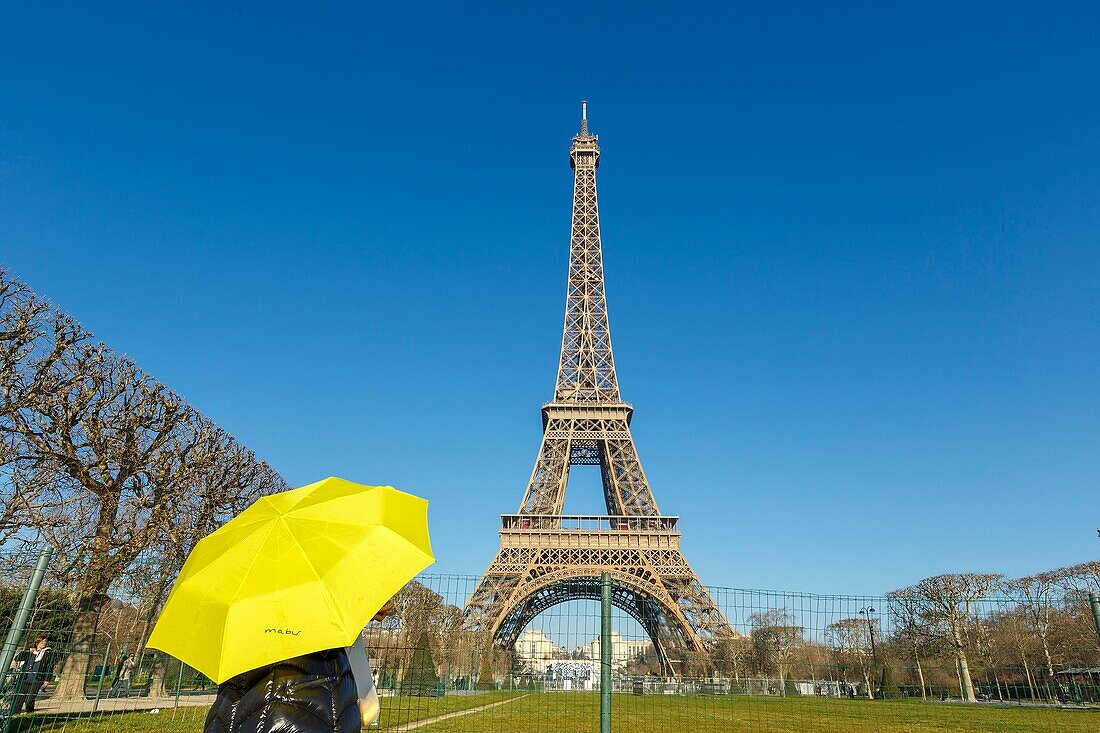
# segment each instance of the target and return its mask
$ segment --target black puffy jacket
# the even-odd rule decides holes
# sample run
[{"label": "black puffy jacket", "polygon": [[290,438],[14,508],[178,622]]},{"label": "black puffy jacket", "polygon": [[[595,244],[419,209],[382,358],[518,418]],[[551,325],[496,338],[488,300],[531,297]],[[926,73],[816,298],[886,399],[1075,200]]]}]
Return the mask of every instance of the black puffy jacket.
[{"label": "black puffy jacket", "polygon": [[360,733],[362,727],[356,686],[346,654],[343,649],[333,649],[301,656],[241,674],[222,683],[206,719],[204,733]]}]

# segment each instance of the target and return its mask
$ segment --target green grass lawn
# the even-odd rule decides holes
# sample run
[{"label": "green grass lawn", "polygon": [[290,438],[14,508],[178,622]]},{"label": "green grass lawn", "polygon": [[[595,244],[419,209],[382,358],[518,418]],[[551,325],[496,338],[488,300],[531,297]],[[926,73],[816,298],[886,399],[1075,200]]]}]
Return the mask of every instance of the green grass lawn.
[{"label": "green grass lawn", "polygon": [[[613,697],[613,730],[617,733],[835,733],[873,731],[877,733],[1095,732],[1100,729],[1100,710],[1066,710],[1042,708],[950,704],[914,701],[878,701],[812,698],[636,696],[619,694]],[[406,723],[509,699],[508,704],[423,726],[416,730],[430,733],[598,733],[599,696],[593,693],[501,693],[439,698],[384,698],[381,726],[370,730],[398,729]],[[38,719],[33,727],[13,726],[12,730],[24,733],[152,733],[200,733],[206,710],[202,708],[181,709],[150,713],[114,714],[76,720]]]},{"label": "green grass lawn", "polygon": [[[613,730],[617,733],[794,733],[864,731],[888,733],[939,732],[952,733],[1089,731],[1100,731],[1100,711],[1062,710],[1046,708],[1001,707],[899,701],[878,701],[814,698],[633,696],[616,694],[613,698]],[[597,694],[573,693],[550,693],[524,698],[502,707],[434,724],[418,730],[437,732],[598,733],[599,700]]]}]

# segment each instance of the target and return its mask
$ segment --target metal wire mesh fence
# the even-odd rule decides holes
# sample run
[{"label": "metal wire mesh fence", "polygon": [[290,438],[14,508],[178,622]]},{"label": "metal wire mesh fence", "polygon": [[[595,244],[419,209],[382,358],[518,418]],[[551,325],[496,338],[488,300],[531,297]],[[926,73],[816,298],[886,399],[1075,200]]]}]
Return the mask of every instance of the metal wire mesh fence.
[{"label": "metal wire mesh fence", "polygon": [[[379,730],[582,732],[600,731],[601,651],[610,645],[611,730],[635,733],[673,729],[709,731],[822,731],[1013,730],[1058,731],[1095,730],[1100,722],[1100,645],[1086,595],[1053,595],[1034,607],[1021,597],[979,598],[938,616],[908,605],[906,597],[848,596],[715,588],[709,590],[729,625],[729,634],[710,639],[701,651],[670,638],[653,639],[629,613],[611,608],[610,634],[603,636],[601,603],[587,600],[564,601],[535,617],[511,648],[495,646],[487,633],[468,630],[462,608],[479,580],[473,576],[423,575],[397,595],[395,617],[368,625],[364,633],[382,702]],[[89,619],[70,604],[68,592],[47,574],[0,683],[0,731],[200,731],[217,687],[196,670],[145,645],[163,595],[133,582],[143,574],[135,567],[133,577],[121,579]],[[0,554],[0,631],[12,626],[38,558],[32,554]],[[968,696],[967,675],[975,702],[962,704]]]}]

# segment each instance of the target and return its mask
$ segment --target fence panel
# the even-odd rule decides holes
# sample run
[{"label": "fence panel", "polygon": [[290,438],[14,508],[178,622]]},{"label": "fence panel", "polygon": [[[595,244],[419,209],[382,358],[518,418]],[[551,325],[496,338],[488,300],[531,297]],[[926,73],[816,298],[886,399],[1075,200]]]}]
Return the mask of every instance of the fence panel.
[{"label": "fence panel", "polygon": [[[1054,600],[1041,634],[1019,599],[985,599],[970,606],[959,649],[946,642],[945,628],[914,629],[894,598],[712,588],[709,593],[728,622],[728,634],[706,639],[702,650],[678,638],[663,619],[659,639],[667,664],[637,617],[616,607],[612,617],[612,730],[624,733],[666,733],[673,730],[724,732],[982,730],[1086,731],[1100,727],[1100,651],[1086,598],[1069,595]],[[484,636],[465,630],[462,608],[478,582],[478,577],[424,574],[398,594],[396,617],[369,624],[364,633],[382,702],[382,716],[376,729],[392,731],[595,733],[599,730],[601,625],[598,601],[568,600],[535,616],[511,649],[501,649]],[[16,659],[0,681],[1,733],[61,731],[201,731],[216,686],[201,674],[165,654],[144,648],[157,608],[157,593],[148,593],[130,578],[121,580],[90,621],[91,633],[74,640],[80,619],[64,588],[47,576]],[[8,628],[37,556],[0,554],[0,631]],[[53,654],[52,666],[40,687],[22,675],[34,641],[42,635]],[[964,705],[959,653],[965,656],[978,702]]]}]

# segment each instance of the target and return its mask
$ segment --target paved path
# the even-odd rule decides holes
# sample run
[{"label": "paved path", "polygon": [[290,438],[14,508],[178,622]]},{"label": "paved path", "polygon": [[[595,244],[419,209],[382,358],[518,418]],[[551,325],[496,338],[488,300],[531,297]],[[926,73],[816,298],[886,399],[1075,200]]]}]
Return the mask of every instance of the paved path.
[{"label": "paved path", "polygon": [[[175,696],[142,697],[123,697],[101,698],[96,707],[94,699],[81,699],[56,701],[51,698],[41,699],[35,703],[35,713],[58,714],[90,713],[94,707],[98,712],[140,711],[158,708],[164,710],[177,706]],[[212,704],[216,690],[212,690],[207,694],[184,694],[179,697],[178,707],[199,706],[208,706]]]},{"label": "paved path", "polygon": [[472,708],[449,713],[385,729],[387,731],[409,731],[445,720],[463,716],[509,704],[530,695],[528,693],[517,697]]},{"label": "paved path", "polygon": [[[136,712],[154,709],[168,710],[176,706],[175,696],[168,697],[141,697],[101,698],[97,707],[92,699],[56,701],[49,699],[40,700],[36,705],[35,712],[47,714],[71,714],[90,713],[94,707],[99,712]],[[511,703],[528,696],[529,693],[508,699],[415,721],[384,729],[396,733],[410,731],[442,721],[484,711]],[[208,706],[212,704],[215,693],[212,689],[209,693],[180,695],[178,707]]]}]

